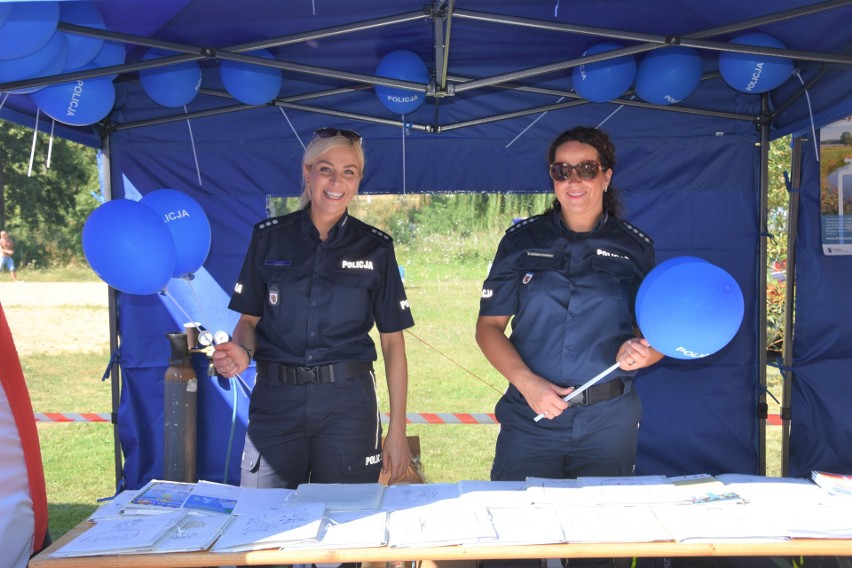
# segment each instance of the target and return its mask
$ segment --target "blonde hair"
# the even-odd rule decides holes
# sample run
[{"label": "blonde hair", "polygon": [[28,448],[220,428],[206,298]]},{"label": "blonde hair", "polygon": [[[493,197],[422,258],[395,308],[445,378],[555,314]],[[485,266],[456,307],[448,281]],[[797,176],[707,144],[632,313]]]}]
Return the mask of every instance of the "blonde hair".
[{"label": "blonde hair", "polygon": [[338,135],[324,139],[316,135],[306,148],[303,156],[301,173],[302,177],[301,182],[302,191],[299,202],[299,208],[304,209],[311,201],[310,189],[307,185],[305,177],[305,169],[308,168],[322,155],[333,148],[341,146],[347,146],[351,147],[355,150],[358,160],[358,164],[362,178],[364,173],[365,159],[365,155],[360,141],[352,141],[338,134]]}]

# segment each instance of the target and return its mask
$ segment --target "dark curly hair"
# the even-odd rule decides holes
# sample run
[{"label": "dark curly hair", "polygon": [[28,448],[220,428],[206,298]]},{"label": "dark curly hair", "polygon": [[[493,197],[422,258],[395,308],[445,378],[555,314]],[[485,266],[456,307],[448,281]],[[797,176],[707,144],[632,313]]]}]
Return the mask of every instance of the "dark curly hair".
[{"label": "dark curly hair", "polygon": [[[597,151],[599,160],[604,171],[613,169],[616,163],[615,148],[607,133],[594,127],[584,126],[578,126],[563,132],[555,138],[548,149],[547,155],[548,165],[554,162],[558,147],[567,142],[576,141],[594,147]],[[603,195],[603,206],[610,216],[621,219],[624,211],[617,190],[611,185]],[[551,210],[560,208],[558,200],[554,200]]]}]

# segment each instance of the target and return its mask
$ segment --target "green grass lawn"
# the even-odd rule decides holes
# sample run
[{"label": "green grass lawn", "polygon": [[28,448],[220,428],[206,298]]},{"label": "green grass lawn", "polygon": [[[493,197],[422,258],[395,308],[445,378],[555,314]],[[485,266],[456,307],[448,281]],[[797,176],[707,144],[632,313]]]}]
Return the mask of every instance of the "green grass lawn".
[{"label": "green grass lawn", "polygon": [[[505,386],[505,380],[494,371],[476,346],[474,332],[480,288],[498,237],[459,242],[439,239],[418,243],[417,248],[397,246],[400,264],[405,267],[406,285],[416,324],[405,336],[410,369],[409,412],[461,412],[490,413]],[[39,424],[49,504],[50,533],[56,539],[94,511],[98,499],[113,495],[115,480],[112,425],[91,423],[59,424]],[[101,353],[91,354],[21,357],[35,412],[110,412],[110,382],[100,380],[109,358],[105,350]],[[488,479],[498,427],[494,425],[409,425],[408,434],[419,436],[422,450],[422,462],[427,482],[452,482],[462,479]],[[778,475],[780,471],[780,428],[769,427],[768,475]],[[780,400],[780,382],[776,373],[770,384]],[[777,406],[770,400],[770,412],[777,412]],[[376,371],[383,377],[380,361]]]}]

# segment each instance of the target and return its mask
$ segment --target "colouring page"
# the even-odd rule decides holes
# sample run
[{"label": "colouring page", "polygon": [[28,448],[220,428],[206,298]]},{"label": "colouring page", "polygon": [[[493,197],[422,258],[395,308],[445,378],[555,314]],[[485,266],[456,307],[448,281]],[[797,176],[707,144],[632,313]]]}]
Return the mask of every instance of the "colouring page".
[{"label": "colouring page", "polygon": [[382,509],[388,511],[417,507],[440,501],[453,500],[458,499],[459,495],[458,486],[454,483],[436,483],[434,484],[413,484],[391,485],[385,489]]},{"label": "colouring page", "polygon": [[271,548],[280,548],[293,541],[315,540],[318,535],[325,507],[320,502],[302,505],[294,505],[275,510],[237,516],[225,529],[222,535],[210,550],[214,552],[233,552]]}]

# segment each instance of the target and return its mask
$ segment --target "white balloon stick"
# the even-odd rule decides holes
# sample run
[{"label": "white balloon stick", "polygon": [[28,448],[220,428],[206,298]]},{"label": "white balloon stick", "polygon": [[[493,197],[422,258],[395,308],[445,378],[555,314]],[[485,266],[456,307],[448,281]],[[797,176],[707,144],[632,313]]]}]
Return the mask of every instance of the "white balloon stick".
[{"label": "white balloon stick", "polygon": [[[614,364],[567,395],[563,397],[564,401],[568,402],[605,377],[617,368],[619,367],[619,362],[614,363]],[[534,419],[537,422],[546,417],[543,413],[536,416]]]}]

